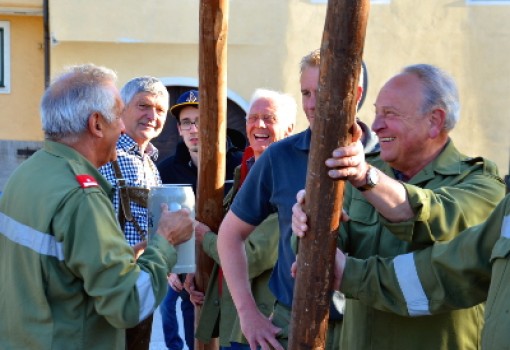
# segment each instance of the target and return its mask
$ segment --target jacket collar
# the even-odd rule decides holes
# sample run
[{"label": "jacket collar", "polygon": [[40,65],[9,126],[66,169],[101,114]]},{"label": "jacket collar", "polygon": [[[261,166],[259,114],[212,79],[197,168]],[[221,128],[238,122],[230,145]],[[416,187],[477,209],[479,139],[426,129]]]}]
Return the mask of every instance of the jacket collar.
[{"label": "jacket collar", "polygon": [[461,173],[461,162],[472,159],[460,153],[450,138],[447,143],[439,155],[408,182],[411,184],[416,184],[430,180],[438,174],[445,175],[456,175]]},{"label": "jacket collar", "polygon": [[71,168],[76,176],[85,173],[92,176],[98,183],[103,190],[108,194],[112,192],[112,185],[108,182],[88,159],[72,148],[59,142],[45,140],[44,142],[43,149],[47,152],[55,156],[68,160]]}]

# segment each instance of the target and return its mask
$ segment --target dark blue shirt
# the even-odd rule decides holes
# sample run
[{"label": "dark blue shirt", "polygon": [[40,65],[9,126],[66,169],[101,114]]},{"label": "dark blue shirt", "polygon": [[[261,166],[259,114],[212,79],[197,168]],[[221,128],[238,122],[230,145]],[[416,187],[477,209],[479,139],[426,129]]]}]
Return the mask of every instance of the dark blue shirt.
[{"label": "dark blue shirt", "polygon": [[305,187],[311,135],[310,129],[272,144],[260,157],[254,164],[240,190],[235,198],[231,208],[234,214],[244,221],[257,227],[270,213],[278,212],[280,233],[278,252],[278,259],[273,270],[269,285],[278,302],[290,307],[292,304],[294,281],[290,274],[290,269],[295,257],[290,244],[292,233],[291,223],[292,213],[292,207],[295,202],[296,193]]}]

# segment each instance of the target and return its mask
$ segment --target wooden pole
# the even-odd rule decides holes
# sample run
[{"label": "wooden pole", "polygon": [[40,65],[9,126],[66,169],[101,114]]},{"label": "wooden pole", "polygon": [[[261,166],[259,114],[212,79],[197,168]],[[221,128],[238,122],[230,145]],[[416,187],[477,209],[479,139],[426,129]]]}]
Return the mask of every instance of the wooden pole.
[{"label": "wooden pole", "polygon": [[298,270],[296,278],[289,338],[289,349],[324,349],[334,273],[333,265],[343,198],[344,182],[332,180],[327,174],[328,169],[323,162],[329,158],[334,149],[351,143],[351,128],[355,120],[358,80],[362,62],[362,57],[369,7],[369,0],[329,0],[328,4],[324,31],[322,40],[318,105],[313,127],[306,185],[306,209],[309,229],[299,246]]},{"label": "wooden pole", "polygon": [[[199,156],[199,169],[197,189],[196,218],[210,227],[213,232],[217,232],[224,215],[223,206],[226,153],[226,108],[227,104],[226,95],[228,4],[228,0],[200,0],[199,55],[199,83],[200,105],[200,124],[199,135],[200,139]],[[197,245],[196,256],[197,269],[195,280],[197,290],[206,291],[214,261]],[[210,349],[218,349],[219,345],[217,337],[207,344],[203,344],[197,340],[195,344],[195,350]],[[201,315],[201,307],[196,307],[195,312],[196,325]]]}]

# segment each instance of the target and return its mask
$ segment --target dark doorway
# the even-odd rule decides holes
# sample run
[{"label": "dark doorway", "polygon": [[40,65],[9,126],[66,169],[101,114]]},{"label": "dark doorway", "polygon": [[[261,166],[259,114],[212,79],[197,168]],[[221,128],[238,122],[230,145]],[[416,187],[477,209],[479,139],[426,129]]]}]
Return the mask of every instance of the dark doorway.
[{"label": "dark doorway", "polygon": [[[244,149],[247,144],[245,128],[245,118],[246,112],[236,103],[228,99],[227,102],[227,134],[237,147]],[[152,143],[159,149],[159,155],[158,162],[159,162],[174,154],[177,143],[182,140],[178,133],[176,119],[169,112],[166,123],[162,132],[158,137],[152,140]],[[191,89],[198,89],[194,86],[167,86],[170,96],[170,106],[173,106],[176,102],[177,98],[183,93]]]}]

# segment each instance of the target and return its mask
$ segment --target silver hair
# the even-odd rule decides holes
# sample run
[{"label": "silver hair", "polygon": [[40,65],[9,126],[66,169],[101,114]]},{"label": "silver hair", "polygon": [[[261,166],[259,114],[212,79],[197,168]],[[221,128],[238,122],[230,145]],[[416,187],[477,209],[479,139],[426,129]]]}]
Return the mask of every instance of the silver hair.
[{"label": "silver hair", "polygon": [[290,95],[286,94],[276,91],[265,89],[258,88],[253,93],[249,104],[248,113],[251,109],[254,103],[261,99],[265,99],[273,101],[277,109],[276,114],[277,114],[278,122],[286,123],[286,126],[295,125],[296,122],[297,106],[295,99]]},{"label": "silver hair", "polygon": [[125,84],[121,90],[120,94],[123,101],[125,105],[128,105],[131,101],[137,94],[142,92],[146,92],[165,97],[167,102],[167,108],[168,110],[169,99],[169,95],[168,91],[162,82],[158,79],[154,77],[148,76],[144,76],[140,77],[136,77]]},{"label": "silver hair", "polygon": [[42,127],[47,139],[56,140],[67,138],[75,138],[86,130],[89,117],[94,113],[100,113],[110,124],[118,117],[115,110],[116,104],[116,96],[112,89],[106,88],[110,84],[115,85],[118,76],[112,69],[91,64],[80,65],[68,67],[63,73],[56,78],[46,90],[42,98],[40,108]]},{"label": "silver hair", "polygon": [[439,68],[435,66],[427,64],[418,64],[404,67],[402,73],[414,74],[419,78],[423,85],[424,100],[421,112],[424,114],[438,107],[443,109],[446,114],[444,129],[448,131],[452,130],[460,118],[460,105],[458,91],[455,82],[451,76]]}]

